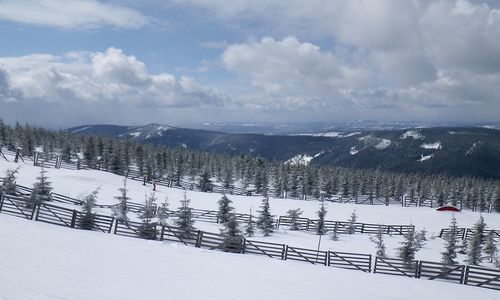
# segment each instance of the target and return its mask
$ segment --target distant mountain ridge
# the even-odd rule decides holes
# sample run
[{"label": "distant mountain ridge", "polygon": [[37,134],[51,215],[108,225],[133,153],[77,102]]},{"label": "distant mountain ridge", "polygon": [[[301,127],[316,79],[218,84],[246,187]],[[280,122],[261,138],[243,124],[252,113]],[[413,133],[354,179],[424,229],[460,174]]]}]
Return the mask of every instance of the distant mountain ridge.
[{"label": "distant mountain ridge", "polygon": [[149,124],[144,126],[88,125],[69,128],[66,132],[78,134],[89,134],[135,140],[144,143],[187,148],[211,152],[233,154],[244,154],[293,163],[324,165],[324,164],[358,168],[369,168],[393,171],[412,172],[441,173],[460,176],[474,176],[500,178],[500,131],[488,128],[422,128],[387,130],[317,132],[293,135],[240,134],[206,130],[181,128],[158,124]]}]

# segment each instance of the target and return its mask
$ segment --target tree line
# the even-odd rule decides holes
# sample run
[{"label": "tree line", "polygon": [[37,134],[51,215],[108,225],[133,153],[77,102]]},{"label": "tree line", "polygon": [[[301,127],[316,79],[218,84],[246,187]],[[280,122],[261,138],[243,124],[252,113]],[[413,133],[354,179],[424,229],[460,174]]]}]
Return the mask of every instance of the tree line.
[{"label": "tree line", "polygon": [[453,204],[480,211],[491,211],[500,212],[500,181],[496,180],[472,177],[455,177],[437,174],[388,172],[379,170],[357,169],[331,166],[297,165],[280,161],[272,161],[243,154],[239,155],[231,155],[201,152],[183,148],[170,148],[163,146],[143,144],[127,139],[108,138],[100,136],[71,134],[63,131],[53,131],[34,126],[17,124],[12,127],[0,121],[0,145],[11,150],[18,149],[23,156],[30,156],[36,150],[46,155],[59,155],[64,162],[79,162],[93,168],[97,168],[119,174],[126,174],[130,169],[134,169],[147,179],[156,178],[170,181],[179,186],[183,180],[195,183],[203,191],[211,191],[216,184],[228,190],[235,186],[264,196],[289,197],[297,198],[312,197],[319,199],[338,197],[388,203],[392,201],[401,202],[403,198],[412,203],[431,200],[438,205]]}]

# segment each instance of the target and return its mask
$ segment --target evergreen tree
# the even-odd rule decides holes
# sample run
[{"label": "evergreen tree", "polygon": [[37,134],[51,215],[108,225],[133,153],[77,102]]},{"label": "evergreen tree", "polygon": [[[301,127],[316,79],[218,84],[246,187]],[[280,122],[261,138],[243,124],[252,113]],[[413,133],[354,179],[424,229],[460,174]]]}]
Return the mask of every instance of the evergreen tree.
[{"label": "evergreen tree", "polygon": [[416,252],[418,251],[418,245],[416,245],[416,239],[415,235],[416,235],[414,231],[408,231],[404,236],[404,241],[400,242],[401,247],[400,247],[396,249],[398,257],[403,260],[405,264],[410,264],[414,261]]},{"label": "evergreen tree", "polygon": [[493,231],[490,231],[490,232],[486,237],[484,248],[483,250],[489,262],[493,262],[497,255],[498,251],[497,245],[496,244],[495,237]]},{"label": "evergreen tree", "polygon": [[481,215],[480,218],[476,223],[473,228],[473,234],[469,242],[467,254],[466,262],[471,265],[480,265],[483,259],[482,254],[482,245],[484,241],[484,232],[486,225],[484,222],[484,219]]},{"label": "evergreen tree", "polygon": [[287,214],[290,219],[290,230],[300,230],[301,228],[300,223],[299,225],[298,220],[302,214],[303,213],[300,208],[298,208],[296,209],[288,210]]},{"label": "evergreen tree", "polygon": [[145,200],[144,206],[141,208],[139,217],[142,221],[142,224],[139,226],[138,231],[139,236],[145,239],[155,240],[157,235],[156,223],[152,222],[152,219],[156,217],[156,198],[154,193],[150,193],[152,194],[147,198]]},{"label": "evergreen tree", "polygon": [[19,168],[15,168],[17,169],[8,169],[5,174],[6,174],[2,184],[1,191],[2,194],[16,195],[16,178]]},{"label": "evergreen tree", "polygon": [[375,243],[377,251],[376,254],[379,257],[386,257],[386,247],[384,241],[383,231],[382,226],[379,226],[377,232],[375,236],[370,236],[370,240],[374,243]]},{"label": "evergreen tree", "polygon": [[113,197],[119,202],[113,208],[113,216],[115,216],[117,220],[123,221],[124,222],[128,221],[127,213],[128,211],[128,207],[127,203],[130,199],[128,196],[128,191],[126,186],[127,182],[125,177],[123,183],[123,187],[118,189],[121,195]]},{"label": "evergreen tree", "polygon": [[86,196],[84,197],[83,202],[82,208],[83,214],[82,218],[79,220],[79,224],[80,228],[87,230],[91,230],[94,226],[95,222],[95,213],[93,213],[93,209],[95,206],[97,199],[97,195],[100,189],[101,188],[98,188]]},{"label": "evergreen tree", "polygon": [[333,241],[337,241],[339,238],[339,234],[337,224],[336,225],[335,223],[334,228],[332,232],[331,238]]},{"label": "evergreen tree", "polygon": [[250,237],[252,237],[255,233],[255,223],[253,220],[252,212],[250,209],[250,212],[247,224],[245,230],[245,234]]},{"label": "evergreen tree", "polygon": [[51,182],[49,182],[46,175],[47,171],[42,167],[40,172],[40,176],[36,178],[39,180],[34,184],[32,192],[27,202],[27,206],[31,208],[41,203],[51,201],[51,193],[52,191]]},{"label": "evergreen tree", "polygon": [[169,216],[169,212],[168,208],[169,204],[168,201],[168,197],[165,197],[165,199],[163,203],[158,207],[157,212],[157,217],[161,225],[167,225],[167,220]]},{"label": "evergreen tree", "polygon": [[263,232],[264,236],[269,236],[273,231],[274,226],[273,225],[273,218],[270,212],[269,197],[268,199],[267,197],[262,200],[261,209],[259,212],[259,217],[257,223],[257,227]]},{"label": "evergreen tree", "polygon": [[224,238],[222,245],[222,249],[223,251],[240,253],[241,250],[243,239],[235,214],[233,212],[227,216],[227,220],[224,224],[224,228],[221,232],[221,234]]},{"label": "evergreen tree", "polygon": [[417,250],[420,250],[423,246],[427,240],[426,233],[427,235],[427,232],[424,227],[420,232],[416,233],[415,238],[416,243],[415,244],[417,248]]},{"label": "evergreen tree", "polygon": [[319,235],[323,235],[326,233],[325,218],[327,211],[325,208],[324,203],[324,201],[321,201],[321,205],[318,211],[317,212],[318,218],[318,222],[316,228],[316,233]]},{"label": "evergreen tree", "polygon": [[213,187],[212,186],[212,182],[210,178],[210,175],[207,169],[206,168],[202,174],[201,173],[200,179],[198,185],[199,189],[203,192],[207,192],[212,191]]},{"label": "evergreen tree", "polygon": [[464,238],[462,241],[462,243],[459,247],[459,249],[458,253],[463,254],[467,254],[469,242],[468,238]]},{"label": "evergreen tree", "polygon": [[186,192],[184,192],[183,198],[184,199],[180,201],[181,205],[178,210],[178,217],[175,223],[180,229],[184,231],[181,236],[185,238],[192,237],[192,233],[195,229],[193,225],[194,225],[194,220],[192,214],[192,210],[190,206],[190,199],[187,198]]},{"label": "evergreen tree", "polygon": [[234,209],[231,205],[232,201],[225,195],[223,195],[221,199],[218,200],[218,207],[219,205],[217,217],[218,218],[218,222],[222,224],[227,222],[228,220],[229,215],[231,214]]},{"label": "evergreen tree", "polygon": [[348,220],[349,226],[348,224],[347,233],[350,234],[354,234],[356,231],[356,227],[355,223],[356,223],[358,217],[356,211],[357,210],[354,210],[351,215],[349,219]]},{"label": "evergreen tree", "polygon": [[456,235],[458,230],[457,227],[457,223],[455,218],[453,215],[449,228],[448,232],[444,235],[445,245],[445,251],[440,253],[442,254],[441,263],[445,265],[453,265],[457,264],[456,260],[457,254],[457,239]]}]

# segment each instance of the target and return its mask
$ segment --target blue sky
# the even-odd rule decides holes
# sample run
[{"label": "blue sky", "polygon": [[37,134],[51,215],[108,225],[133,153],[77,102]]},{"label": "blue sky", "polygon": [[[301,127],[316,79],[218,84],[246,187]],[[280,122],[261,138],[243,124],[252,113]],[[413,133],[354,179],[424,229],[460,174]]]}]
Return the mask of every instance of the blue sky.
[{"label": "blue sky", "polygon": [[500,1],[448,0],[313,0],[309,1],[189,0],[100,1],[96,0],[0,0],[0,116],[7,122],[18,121],[53,127],[65,127],[90,123],[141,124],[154,122],[178,125],[189,123],[224,122],[303,123],[321,121],[329,122],[362,119],[386,121],[424,121],[428,122],[459,121],[500,121]]}]

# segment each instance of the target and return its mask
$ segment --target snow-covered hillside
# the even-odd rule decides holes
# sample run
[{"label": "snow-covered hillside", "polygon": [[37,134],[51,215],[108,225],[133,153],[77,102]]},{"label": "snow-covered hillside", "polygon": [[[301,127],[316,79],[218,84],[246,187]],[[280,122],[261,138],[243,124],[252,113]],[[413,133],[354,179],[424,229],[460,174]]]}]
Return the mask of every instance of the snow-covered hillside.
[{"label": "snow-covered hillside", "polygon": [[[348,271],[269,259],[188,248],[181,244],[144,241],[91,232],[72,230],[14,218],[0,214],[1,265],[7,267],[14,275],[0,281],[0,295],[8,295],[7,299],[14,298],[32,298],[35,294],[47,299],[55,294],[43,291],[61,290],[62,298],[79,299],[89,296],[83,292],[95,284],[102,288],[92,290],[93,298],[135,298],[142,292],[146,295],[158,295],[154,285],[172,288],[171,299],[200,299],[202,295],[186,286],[203,280],[203,288],[210,291],[204,295],[207,299],[215,298],[228,285],[239,291],[244,290],[248,293],[237,297],[243,299],[267,298],[268,294],[277,298],[302,299],[312,297],[319,299],[330,297],[333,292],[343,298],[350,296],[356,285],[365,287],[363,292],[354,294],[354,298],[365,299],[399,299],[407,289],[418,298],[438,292],[440,286],[449,284]],[[425,228],[428,232],[428,241],[417,254],[416,259],[438,261],[444,248],[444,241],[436,236],[442,228],[446,228],[452,216],[450,212],[438,212],[432,208],[327,203],[327,220],[346,221],[355,209],[358,216],[358,222],[380,224],[414,224],[417,230]],[[46,169],[55,192],[76,198],[80,198],[99,187],[98,204],[115,204],[119,188],[123,186],[123,177],[106,172],[93,170]],[[376,249],[367,234],[342,235],[337,242],[327,237],[322,238],[320,250],[363,253],[375,255]],[[318,236],[314,232],[290,231],[285,228],[277,229],[270,238],[257,234],[254,238],[260,241],[279,243],[311,249],[318,247]],[[289,209],[300,208],[304,211],[303,217],[315,218],[320,202],[286,199],[270,198],[271,213],[275,215],[286,215]],[[33,166],[28,162],[17,164],[0,160],[0,174],[4,174],[6,170],[19,167],[18,184],[32,186],[41,169]],[[187,195],[193,208],[216,210],[220,194],[188,191]],[[257,214],[262,197],[229,195],[237,212]],[[138,181],[128,180],[127,187],[133,202],[141,202],[153,191],[151,186]],[[171,209],[176,209],[183,196],[182,190],[158,186],[156,194],[160,203],[167,197]],[[471,227],[479,217],[479,213],[463,212],[455,214],[459,227]],[[494,294],[482,289],[453,285],[453,293],[480,295],[486,299]],[[33,270],[43,270],[43,280],[27,290],[9,288],[31,280]],[[402,240],[402,236],[387,236],[385,240],[389,257],[394,257],[396,248]],[[197,220],[194,227],[210,232],[218,233],[221,225]],[[494,229],[500,229],[500,219],[497,214],[483,214],[488,227]],[[130,291],[134,285],[132,280],[138,280],[140,286],[139,290]],[[83,283],[62,289],[81,277]],[[376,288],[391,282],[391,290]],[[16,228],[21,234],[11,235],[12,228]],[[88,273],[103,268],[93,277]],[[109,214],[110,210],[101,208],[99,212]],[[256,291],[249,286],[263,286]],[[458,261],[463,262],[464,256],[459,254]],[[116,292],[117,286],[124,286],[123,290]],[[339,286],[332,286],[331,282],[338,282]],[[230,272],[237,272],[238,276],[232,276]],[[217,279],[204,281],[204,277]],[[131,219],[138,218],[131,213]],[[112,277],[113,271],[119,274]],[[189,297],[184,293],[190,291]]]}]

